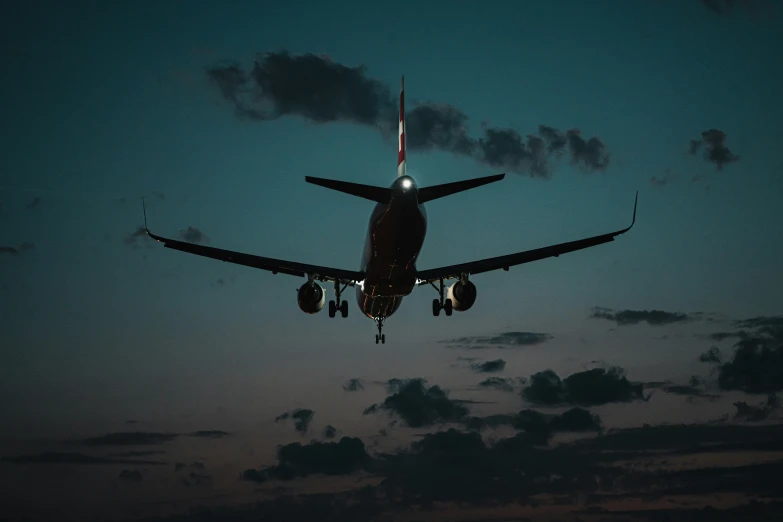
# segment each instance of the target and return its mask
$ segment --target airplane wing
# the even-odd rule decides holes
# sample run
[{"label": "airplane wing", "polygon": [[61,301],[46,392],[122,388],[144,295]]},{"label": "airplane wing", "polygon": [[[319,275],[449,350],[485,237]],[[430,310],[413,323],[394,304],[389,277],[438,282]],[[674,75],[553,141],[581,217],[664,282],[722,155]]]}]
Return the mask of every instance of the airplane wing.
[{"label": "airplane wing", "polygon": [[618,231],[569,242],[549,246],[508,255],[491,258],[460,264],[426,270],[418,271],[417,276],[420,285],[427,284],[444,279],[458,279],[462,273],[476,274],[499,269],[503,269],[507,271],[509,267],[551,257],[558,257],[563,254],[595,246],[613,241],[615,237],[624,233],[631,229],[635,222],[638,194],[637,190],[634,207],[632,223],[628,227]]},{"label": "airplane wing", "polygon": [[274,274],[280,273],[303,277],[311,273],[317,281],[338,281],[351,286],[364,279],[364,272],[346,270],[288,261],[210,247],[192,243],[161,237],[149,231],[146,220],[146,209],[144,209],[145,217],[145,230],[149,237],[163,243],[165,247],[181,251],[254,268],[270,271]]}]

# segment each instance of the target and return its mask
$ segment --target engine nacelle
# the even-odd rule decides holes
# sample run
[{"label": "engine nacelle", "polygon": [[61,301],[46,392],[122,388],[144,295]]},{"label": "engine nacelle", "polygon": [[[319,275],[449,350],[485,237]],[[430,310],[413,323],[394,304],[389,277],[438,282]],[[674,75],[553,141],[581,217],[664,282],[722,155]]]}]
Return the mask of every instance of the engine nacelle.
[{"label": "engine nacelle", "polygon": [[465,311],[471,308],[475,302],[477,295],[477,290],[475,285],[470,280],[463,283],[460,280],[448,287],[447,298],[452,300],[452,310],[461,311]]},{"label": "engine nacelle", "polygon": [[320,312],[324,306],[326,297],[324,289],[316,283],[305,283],[298,289],[297,298],[299,308],[304,312],[308,314],[314,314]]}]

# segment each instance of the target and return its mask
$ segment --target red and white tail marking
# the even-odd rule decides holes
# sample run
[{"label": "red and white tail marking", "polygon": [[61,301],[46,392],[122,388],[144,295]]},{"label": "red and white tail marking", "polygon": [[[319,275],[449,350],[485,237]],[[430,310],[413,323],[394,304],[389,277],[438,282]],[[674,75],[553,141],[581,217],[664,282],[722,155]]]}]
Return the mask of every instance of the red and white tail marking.
[{"label": "red and white tail marking", "polygon": [[406,157],[405,134],[405,122],[404,99],[404,76],[402,76],[401,81],[400,102],[399,125],[398,157],[398,177],[405,176],[406,174]]}]

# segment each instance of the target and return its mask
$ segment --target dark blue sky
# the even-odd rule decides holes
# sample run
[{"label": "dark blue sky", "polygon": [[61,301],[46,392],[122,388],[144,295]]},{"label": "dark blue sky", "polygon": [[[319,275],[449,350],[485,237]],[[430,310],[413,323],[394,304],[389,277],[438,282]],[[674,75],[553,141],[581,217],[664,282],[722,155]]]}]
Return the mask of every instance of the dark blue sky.
[{"label": "dark blue sky", "polygon": [[[506,377],[525,377],[549,367],[563,376],[597,364],[621,365],[631,380],[685,380],[693,374],[708,374],[697,355],[716,343],[694,335],[726,330],[731,320],[781,314],[780,196],[783,192],[781,107],[783,103],[783,35],[779,17],[741,8],[719,15],[699,1],[568,1],[554,2],[430,3],[302,2],[133,2],[19,3],[3,8],[3,107],[0,179],[0,391],[3,433],[9,448],[31,448],[31,440],[58,440],[124,430],[126,420],[144,421],[149,431],[219,429],[240,433],[237,444],[213,454],[214,467],[236,475],[251,450],[258,465],[273,457],[273,445],[291,440],[291,427],[272,422],[276,415],[299,406],[316,410],[313,427],[333,424],[355,436],[373,435],[386,421],[359,413],[385,393],[368,383],[364,395],[347,397],[340,384],[355,376],[369,383],[399,377],[423,377],[466,397],[499,401],[479,408],[483,414],[524,407],[520,397],[470,391],[481,378],[456,357],[504,358]],[[296,114],[265,121],[240,119],[205,70],[233,63],[248,71],[259,53],[286,51],[296,57],[309,52],[382,83],[396,96],[400,74],[405,74],[407,107],[433,102],[452,105],[467,115],[467,132],[475,140],[489,128],[516,130],[523,138],[545,125],[599,139],[609,156],[608,168],[587,171],[565,156],[551,160],[548,180],[441,150],[409,150],[407,171],[423,186],[507,172],[504,181],[428,204],[429,229],[418,267],[423,269],[519,251],[615,230],[630,223],[634,192],[640,190],[637,226],[615,243],[474,278],[479,298],[470,312],[435,318],[429,310],[434,290],[419,287],[386,324],[387,345],[373,344],[374,324],[360,315],[351,294],[349,319],[303,315],[293,293],[302,281],[169,250],[131,236],[142,222],[140,196],[147,196],[150,229],[169,238],[195,226],[218,248],[357,270],[372,203],[304,183],[304,175],[386,186],[396,177],[396,144],[370,126],[345,121],[316,123]],[[660,392],[644,406],[610,405],[595,409],[610,426],[659,422],[706,421],[731,411],[733,397],[701,405]],[[713,314],[677,324],[623,326],[590,316],[595,308]],[[454,349],[439,341],[509,332],[550,333],[553,339],[539,345],[485,350]],[[726,133],[723,143],[705,141],[694,155],[688,148],[711,128]],[[712,148],[735,159],[722,166],[702,155]],[[732,340],[718,344],[729,353]]]}]

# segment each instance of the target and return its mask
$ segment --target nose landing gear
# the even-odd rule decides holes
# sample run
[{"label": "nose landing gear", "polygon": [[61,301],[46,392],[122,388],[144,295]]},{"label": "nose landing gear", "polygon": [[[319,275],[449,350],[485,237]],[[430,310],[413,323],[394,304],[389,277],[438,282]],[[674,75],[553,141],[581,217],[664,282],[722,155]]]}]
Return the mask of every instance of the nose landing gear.
[{"label": "nose landing gear", "polygon": [[383,323],[384,319],[383,317],[376,317],[375,320],[377,324],[378,330],[378,334],[376,334],[375,339],[376,344],[380,343],[385,344],[385,336],[382,332]]}]

